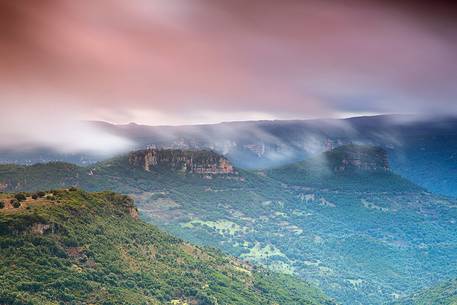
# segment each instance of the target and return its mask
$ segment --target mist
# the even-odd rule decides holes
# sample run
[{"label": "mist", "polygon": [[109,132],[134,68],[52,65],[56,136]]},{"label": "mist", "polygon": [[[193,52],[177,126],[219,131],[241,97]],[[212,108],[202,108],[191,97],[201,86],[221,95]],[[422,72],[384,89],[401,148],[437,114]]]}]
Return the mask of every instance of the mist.
[{"label": "mist", "polygon": [[[129,135],[114,133],[84,121],[101,121],[117,124],[134,123],[154,126],[163,125],[196,125],[235,121],[279,120],[338,118],[371,114],[457,114],[457,93],[455,83],[457,76],[457,48],[453,14],[434,5],[419,5],[389,1],[363,1],[353,0],[343,3],[336,1],[234,1],[178,0],[81,2],[48,0],[42,1],[0,1],[0,96],[2,149],[26,149],[44,147],[65,153],[85,152],[102,155],[115,155],[138,145]],[[201,142],[210,142],[227,154],[231,145],[249,137],[261,139],[284,149],[267,151],[271,159],[291,158],[299,147],[307,153],[319,152],[326,137],[317,132],[307,131],[291,143],[284,143],[283,136],[248,126],[228,124],[215,130],[189,126],[187,133],[196,132]],[[181,132],[163,128],[155,138],[163,142],[179,137]],[[381,131],[378,136],[398,141],[397,136]]]},{"label": "mist", "polygon": [[125,152],[133,148],[133,143],[130,139],[110,133],[101,129],[86,121],[79,120],[79,116],[76,109],[62,109],[42,108],[38,110],[32,107],[29,108],[25,106],[18,107],[14,105],[2,108],[2,118],[0,121],[0,137],[3,139],[0,142],[0,149],[4,151],[14,151],[23,152],[32,151],[38,149],[45,149],[59,153],[66,154],[84,153],[98,157],[106,157]]}]

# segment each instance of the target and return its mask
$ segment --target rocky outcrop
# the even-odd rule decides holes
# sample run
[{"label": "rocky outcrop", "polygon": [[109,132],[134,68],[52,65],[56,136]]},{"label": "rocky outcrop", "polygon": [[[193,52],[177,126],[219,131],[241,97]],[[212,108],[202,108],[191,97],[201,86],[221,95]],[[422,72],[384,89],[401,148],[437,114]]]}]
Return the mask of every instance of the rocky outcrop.
[{"label": "rocky outcrop", "polygon": [[8,187],[9,186],[8,183],[4,182],[0,182],[0,191],[5,191]]},{"label": "rocky outcrop", "polygon": [[129,164],[133,166],[141,167],[146,171],[151,171],[155,168],[160,167],[169,167],[170,169],[182,171],[188,173],[205,174],[203,175],[214,174],[231,174],[235,173],[234,169],[228,160],[214,152],[205,150],[177,150],[155,149],[148,149],[131,153],[130,152],[128,159]]},{"label": "rocky outcrop", "polygon": [[332,169],[336,172],[341,172],[350,170],[373,171],[388,171],[389,169],[387,154],[385,150],[379,147],[364,145],[354,145],[352,144],[339,147],[327,153],[327,160]]},{"label": "rocky outcrop", "polygon": [[133,219],[138,220],[139,218],[139,213],[137,208],[135,207],[128,207],[128,212],[129,214]]},{"label": "rocky outcrop", "polygon": [[32,234],[41,235],[42,235],[50,231],[54,231],[54,227],[52,225],[48,224],[38,223],[34,223],[31,228],[30,231]]}]

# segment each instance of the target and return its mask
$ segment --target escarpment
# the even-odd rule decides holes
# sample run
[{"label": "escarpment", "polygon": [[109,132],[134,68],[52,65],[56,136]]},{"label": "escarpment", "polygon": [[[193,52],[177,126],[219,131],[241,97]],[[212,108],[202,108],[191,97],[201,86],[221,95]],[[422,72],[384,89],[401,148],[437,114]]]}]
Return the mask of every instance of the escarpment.
[{"label": "escarpment", "polygon": [[363,145],[344,145],[326,153],[326,158],[331,169],[336,172],[341,172],[354,170],[367,171],[386,171],[390,170],[386,151],[379,147]]},{"label": "escarpment", "polygon": [[129,164],[133,166],[141,167],[146,171],[151,171],[157,167],[168,167],[172,169],[182,171],[187,173],[204,174],[234,174],[235,172],[233,167],[227,159],[220,155],[211,151],[203,150],[198,150],[194,151],[190,150],[175,150],[153,149],[139,151],[130,153],[128,157]]}]

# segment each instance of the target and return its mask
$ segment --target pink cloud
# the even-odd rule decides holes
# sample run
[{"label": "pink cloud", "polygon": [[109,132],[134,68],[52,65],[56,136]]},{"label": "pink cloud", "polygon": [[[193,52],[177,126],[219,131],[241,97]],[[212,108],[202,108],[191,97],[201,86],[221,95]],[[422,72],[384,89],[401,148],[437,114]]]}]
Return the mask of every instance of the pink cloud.
[{"label": "pink cloud", "polygon": [[0,103],[40,108],[74,107],[78,118],[129,120],[147,120],[146,113],[151,113],[151,124],[169,117],[173,123],[194,121],[195,117],[207,122],[208,112],[226,120],[233,113],[233,121],[259,113],[276,118],[328,116],[350,111],[386,112],[457,111],[455,80],[457,76],[456,50],[454,41],[447,36],[439,35],[420,19],[389,6],[371,2],[273,1],[210,1],[199,0],[109,1],[44,1],[37,4],[33,1],[21,0],[2,5],[10,18],[4,19],[0,32],[0,70]]}]

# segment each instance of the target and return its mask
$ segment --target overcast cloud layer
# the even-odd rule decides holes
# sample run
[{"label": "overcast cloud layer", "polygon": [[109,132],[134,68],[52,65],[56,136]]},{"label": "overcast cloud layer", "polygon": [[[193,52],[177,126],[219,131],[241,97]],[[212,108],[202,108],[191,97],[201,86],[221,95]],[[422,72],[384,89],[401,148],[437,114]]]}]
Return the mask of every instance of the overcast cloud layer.
[{"label": "overcast cloud layer", "polygon": [[[4,120],[0,121],[0,136],[13,139],[23,137],[42,139],[43,135],[64,138],[68,136],[55,125],[81,120],[104,120],[118,123],[135,122],[152,125],[198,123],[252,119],[331,117],[371,113],[457,113],[457,28],[455,24],[455,7],[443,2],[427,5],[417,1],[391,1],[199,0],[80,0],[0,0],[0,101]],[[74,134],[75,139],[88,136],[87,131]]]}]

